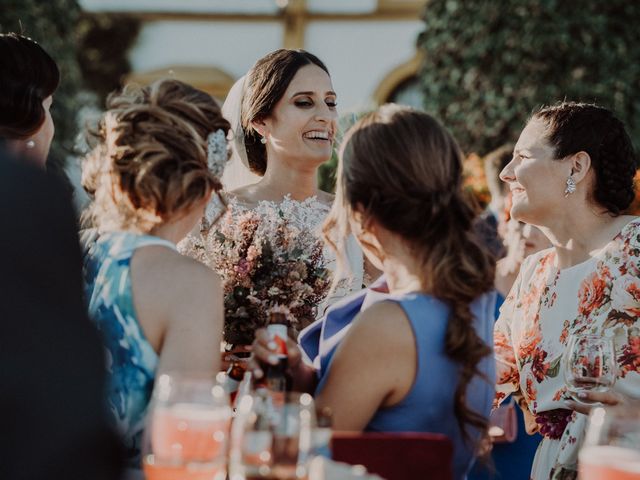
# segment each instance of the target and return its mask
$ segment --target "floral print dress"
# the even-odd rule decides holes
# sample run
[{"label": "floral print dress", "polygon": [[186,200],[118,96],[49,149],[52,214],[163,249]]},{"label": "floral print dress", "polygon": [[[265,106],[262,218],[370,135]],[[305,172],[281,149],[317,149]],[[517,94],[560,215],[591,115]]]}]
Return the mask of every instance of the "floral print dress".
[{"label": "floral print dress", "polygon": [[640,219],[635,219],[624,227],[618,235],[593,257],[580,264],[560,270],[556,266],[556,254],[554,249],[544,250],[526,259],[510,293],[504,303],[494,331],[495,352],[497,363],[497,404],[512,393],[520,391],[540,427],[543,438],[533,463],[531,478],[537,480],[577,478],[577,454],[582,443],[587,423],[587,416],[568,409],[565,404],[566,392],[561,360],[571,334],[595,334],[613,337],[619,374],[613,389],[630,397],[640,398]]},{"label": "floral print dress", "polygon": [[138,321],[135,309],[131,281],[131,259],[136,249],[153,245],[165,246],[175,251],[175,244],[157,237],[126,232],[110,232],[99,235],[94,231],[87,231],[83,236],[84,251],[83,270],[85,289],[90,317],[97,327],[101,335],[106,357],[106,366],[108,374],[107,399],[112,424],[119,433],[125,447],[127,467],[140,468],[141,440],[159,358],[146,337]]}]

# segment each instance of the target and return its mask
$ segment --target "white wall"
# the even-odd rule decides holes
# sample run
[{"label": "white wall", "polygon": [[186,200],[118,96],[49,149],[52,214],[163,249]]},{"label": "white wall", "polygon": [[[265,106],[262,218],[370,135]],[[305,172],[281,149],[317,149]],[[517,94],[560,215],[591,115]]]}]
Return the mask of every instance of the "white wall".
[{"label": "white wall", "polygon": [[133,71],[144,71],[157,69],[171,65],[212,66],[219,68],[236,78],[242,76],[258,58],[275,49],[280,48],[284,34],[282,25],[277,22],[216,22],[194,21],[152,21],[144,25],[129,55]]},{"label": "white wall", "polygon": [[[416,39],[423,26],[421,21],[316,21],[309,24],[306,31],[305,48],[320,57],[329,67],[339,99],[339,108],[342,112],[365,107],[371,102],[372,96],[379,84],[389,72],[414,56]],[[145,24],[129,56],[133,71],[148,71],[172,65],[211,66],[219,68],[236,78],[244,74],[257,59],[270,51],[281,48],[284,34],[282,25],[277,22],[152,21]]]},{"label": "white wall", "polygon": [[416,50],[416,42],[418,34],[425,26],[420,20],[413,21],[384,21],[338,22],[320,21],[311,23],[306,30],[305,48],[320,57],[329,67],[338,97],[339,109],[345,111],[361,108],[369,104],[376,89],[380,83],[392,70],[414,57]]}]

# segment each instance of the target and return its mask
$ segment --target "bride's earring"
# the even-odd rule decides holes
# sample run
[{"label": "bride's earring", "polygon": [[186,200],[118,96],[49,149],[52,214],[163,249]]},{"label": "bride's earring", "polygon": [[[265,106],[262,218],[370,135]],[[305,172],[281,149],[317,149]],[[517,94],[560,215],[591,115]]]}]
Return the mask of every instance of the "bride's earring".
[{"label": "bride's earring", "polygon": [[569,195],[575,193],[576,189],[576,183],[571,174],[567,179],[566,182],[566,187],[564,192],[565,194],[565,198]]},{"label": "bride's earring", "polygon": [[264,145],[265,144],[267,143],[267,140],[265,136],[263,136],[262,138],[261,136],[260,143]]},{"label": "bride's earring", "polygon": [[35,142],[36,141],[30,140],[26,142],[26,148],[31,149],[33,149],[35,146]]}]

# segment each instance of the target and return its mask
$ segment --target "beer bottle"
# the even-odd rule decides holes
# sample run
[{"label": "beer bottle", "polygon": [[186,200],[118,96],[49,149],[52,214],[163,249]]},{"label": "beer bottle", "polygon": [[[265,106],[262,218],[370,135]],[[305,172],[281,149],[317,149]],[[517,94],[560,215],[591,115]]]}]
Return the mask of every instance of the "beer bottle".
[{"label": "beer bottle", "polygon": [[230,396],[231,402],[233,404],[235,400],[237,393],[238,386],[244,377],[245,369],[246,371],[245,365],[238,360],[233,360],[226,372],[227,376],[225,384],[225,389]]},{"label": "beer bottle", "polygon": [[285,392],[289,390],[291,385],[291,380],[287,374],[288,364],[287,346],[286,344],[288,336],[287,331],[287,323],[285,314],[278,312],[271,312],[269,322],[267,329],[277,346],[277,351],[278,363],[275,365],[270,364],[266,365],[265,378],[266,387],[273,392]]}]

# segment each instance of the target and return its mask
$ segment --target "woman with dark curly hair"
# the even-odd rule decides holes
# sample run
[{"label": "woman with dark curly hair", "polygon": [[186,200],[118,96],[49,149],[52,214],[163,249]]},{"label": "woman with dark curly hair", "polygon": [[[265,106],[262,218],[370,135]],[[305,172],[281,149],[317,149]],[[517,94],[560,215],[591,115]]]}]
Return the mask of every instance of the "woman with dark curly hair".
[{"label": "woman with dark curly hair", "polygon": [[[176,80],[162,80],[142,89],[127,89],[110,97],[100,130],[99,143],[83,165],[83,183],[96,197],[88,212],[98,232],[85,232],[84,278],[90,315],[102,334],[108,356],[109,384],[107,392],[111,416],[127,447],[129,467],[140,468],[140,438],[155,378],[159,372],[168,371],[209,373],[213,378],[219,367],[219,350],[223,321],[222,292],[219,277],[206,266],[177,252],[176,245],[199,221],[210,198],[222,188],[218,177],[227,161],[226,137],[229,127],[216,102],[206,93]],[[217,204],[218,217],[224,212],[224,203],[220,198]]]},{"label": "woman with dark curly hair", "polygon": [[[526,125],[515,147],[513,158],[501,173],[501,178],[508,183],[512,194],[511,217],[538,226],[550,240],[552,247],[527,258],[503,306],[495,330],[499,401],[512,392],[523,396],[522,404],[536,419],[528,430],[540,432],[544,438],[539,446],[530,476],[537,480],[577,478],[577,453],[584,436],[589,402],[614,404],[624,400],[625,395],[640,397],[640,367],[638,347],[640,343],[640,277],[640,219],[623,214],[634,198],[634,179],[636,160],[631,141],[622,123],[611,111],[594,105],[566,102],[539,110]],[[568,401],[561,360],[571,334],[588,334],[614,338],[618,368],[618,377],[613,391],[604,393],[579,393],[573,401]]]},{"label": "woman with dark curly hair", "polygon": [[[328,358],[315,395],[320,408],[331,407],[336,430],[394,432],[436,432],[446,434],[454,444],[453,470],[455,480],[464,479],[478,450],[478,442],[485,430],[494,392],[493,378],[494,368],[490,345],[494,318],[495,296],[493,289],[494,264],[472,229],[474,213],[462,192],[462,155],[453,137],[429,114],[394,105],[387,105],[361,119],[347,134],[339,161],[336,201],[325,224],[325,238],[345,264],[343,245],[350,233],[354,234],[368,259],[385,274],[388,292],[367,290],[361,307],[336,349]],[[288,353],[295,384],[307,377],[309,368],[302,362],[299,348],[290,341]],[[254,354],[264,362],[278,361],[266,331],[261,330],[254,345]],[[262,373],[255,362],[251,365],[258,376]]]},{"label": "woman with dark curly hair", "polygon": [[0,144],[4,144],[9,151],[28,159],[37,165],[44,167],[54,133],[54,126],[50,111],[53,95],[59,84],[60,76],[56,63],[38,43],[18,33],[0,34],[0,107]]}]

